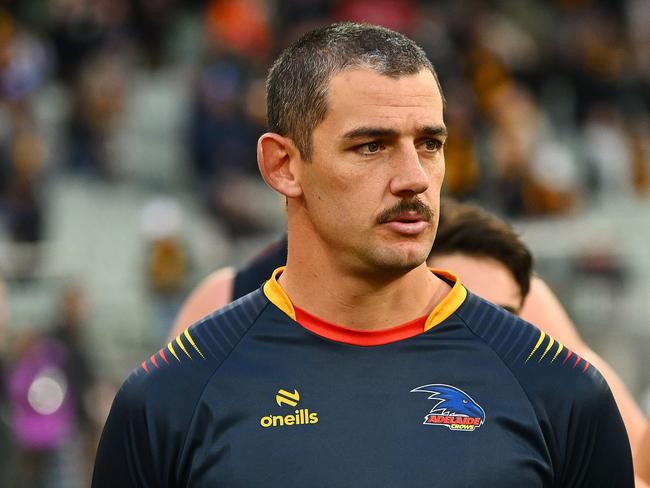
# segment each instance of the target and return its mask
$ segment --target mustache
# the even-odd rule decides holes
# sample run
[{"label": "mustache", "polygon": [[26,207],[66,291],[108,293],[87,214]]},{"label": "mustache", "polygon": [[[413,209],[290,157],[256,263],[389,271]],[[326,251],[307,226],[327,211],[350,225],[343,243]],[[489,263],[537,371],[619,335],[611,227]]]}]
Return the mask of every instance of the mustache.
[{"label": "mustache", "polygon": [[378,224],[383,224],[393,220],[401,214],[408,212],[415,212],[424,220],[430,222],[433,220],[435,213],[430,207],[419,199],[415,198],[410,200],[402,200],[392,207],[383,211],[378,217],[377,220]]}]

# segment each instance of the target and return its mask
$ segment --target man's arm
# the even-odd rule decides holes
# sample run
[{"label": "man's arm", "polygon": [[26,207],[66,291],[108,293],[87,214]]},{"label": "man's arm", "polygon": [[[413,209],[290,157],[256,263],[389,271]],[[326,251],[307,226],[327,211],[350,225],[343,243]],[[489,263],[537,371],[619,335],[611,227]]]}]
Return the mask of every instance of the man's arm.
[{"label": "man's arm", "polygon": [[633,453],[637,451],[640,444],[643,431],[647,421],[640,408],[620,378],[609,365],[584,343],[571,320],[558,300],[543,280],[537,277],[532,278],[530,292],[525,301],[521,314],[522,318],[534,324],[594,365],[601,373],[609,384],[624,422],[628,435]]},{"label": "man's arm", "polygon": [[234,280],[236,272],[235,268],[229,267],[217,270],[204,279],[190,294],[183,304],[174,324],[173,328],[169,336],[169,340],[173,339],[180,333],[188,327],[209,314],[231,302],[232,298]]}]

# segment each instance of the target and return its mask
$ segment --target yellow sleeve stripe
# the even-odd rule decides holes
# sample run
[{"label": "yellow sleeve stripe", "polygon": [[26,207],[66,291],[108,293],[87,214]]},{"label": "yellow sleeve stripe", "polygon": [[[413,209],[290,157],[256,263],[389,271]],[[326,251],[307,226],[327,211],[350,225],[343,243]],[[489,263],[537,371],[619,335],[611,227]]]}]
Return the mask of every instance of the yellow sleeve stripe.
[{"label": "yellow sleeve stripe", "polygon": [[526,362],[528,362],[536,352],[542,343],[546,335],[544,331],[540,331],[540,336],[537,342],[532,351],[526,360]]},{"label": "yellow sleeve stripe", "polygon": [[199,349],[190,335],[188,331],[188,329],[187,328],[184,332],[184,335],[196,351],[200,354],[203,359],[205,359],[205,358]]},{"label": "yellow sleeve stripe", "polygon": [[563,349],[563,347],[564,347],[562,343],[558,342],[558,349],[554,355],[551,361],[551,363],[555,360]]},{"label": "yellow sleeve stripe", "polygon": [[550,335],[549,338],[549,342],[544,352],[538,361],[540,363],[549,351],[555,342],[555,341]]},{"label": "yellow sleeve stripe", "polygon": [[184,345],[180,339],[181,338],[181,334],[179,334],[176,338],[176,342],[183,351],[186,354],[188,358],[192,359]]},{"label": "yellow sleeve stripe", "polygon": [[169,350],[176,359],[176,360],[180,362],[180,360],[175,351],[173,346],[173,342],[169,342],[168,347]]}]

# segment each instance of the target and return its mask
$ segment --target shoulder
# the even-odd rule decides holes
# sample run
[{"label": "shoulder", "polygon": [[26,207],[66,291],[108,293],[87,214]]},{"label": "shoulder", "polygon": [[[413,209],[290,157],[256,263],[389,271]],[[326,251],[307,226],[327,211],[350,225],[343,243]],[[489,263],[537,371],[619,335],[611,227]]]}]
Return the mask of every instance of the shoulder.
[{"label": "shoulder", "polygon": [[[608,385],[598,370],[585,359],[548,334],[529,323],[472,294],[468,294],[468,298],[458,311],[458,315],[478,339],[484,341],[507,368],[526,396],[535,413],[552,458],[559,486],[630,486],[631,460],[628,438],[620,414]],[[620,484],[610,484],[610,480],[619,480]]]},{"label": "shoulder", "polygon": [[127,486],[174,486],[178,475],[190,424],[211,380],[258,318],[268,301],[259,289],[206,318],[180,334],[145,360],[125,381],[116,395],[103,431],[96,458],[95,472],[96,486],[106,486],[102,480],[125,480]]},{"label": "shoulder", "polygon": [[492,349],[494,353],[508,368],[526,392],[533,403],[540,401],[547,402],[553,398],[557,401],[572,403],[603,395],[610,395],[609,389],[604,379],[595,367],[567,346],[542,330],[531,324],[474,295],[468,294],[467,304],[459,309],[458,314],[472,332]]},{"label": "shoulder", "polygon": [[120,393],[128,403],[141,406],[150,403],[149,407],[154,410],[169,408],[178,412],[178,402],[191,404],[193,399],[198,399],[206,383],[252,326],[263,309],[269,303],[262,291],[258,290],[209,315],[194,325],[181,331],[178,335],[142,362],[124,383]]}]

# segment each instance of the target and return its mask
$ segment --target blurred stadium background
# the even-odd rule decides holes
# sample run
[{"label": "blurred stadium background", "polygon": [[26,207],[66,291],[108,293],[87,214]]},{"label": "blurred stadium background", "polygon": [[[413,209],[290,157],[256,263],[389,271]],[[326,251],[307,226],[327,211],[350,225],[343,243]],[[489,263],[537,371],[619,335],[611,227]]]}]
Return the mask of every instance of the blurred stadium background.
[{"label": "blurred stadium background", "polygon": [[[5,399],[25,393],[45,410],[61,407],[61,382],[68,382],[79,400],[58,425],[40,425],[41,439],[29,431],[29,419],[17,419],[5,405],[0,411],[1,486],[87,486],[96,438],[117,385],[163,341],[181,301],[197,282],[217,267],[244,262],[258,247],[280,235],[284,226],[282,201],[263,186],[256,172],[255,143],[265,124],[264,77],[270,62],[285,45],[309,28],[336,20],[359,20],[385,25],[410,35],[424,47],[439,72],[447,100],[448,139],[446,194],[479,202],[512,222],[535,252],[538,272],[553,286],[590,345],[614,366],[648,413],[650,406],[650,24],[650,3],[646,0],[502,0],[498,1],[334,0],[7,0],[0,2],[0,271],[7,285],[5,332],[0,338],[6,381]],[[51,337],[60,338],[77,366],[64,381],[51,371],[39,388],[23,391],[10,375],[29,364],[36,346]],[[11,428],[20,430],[20,450],[10,449]]]}]

